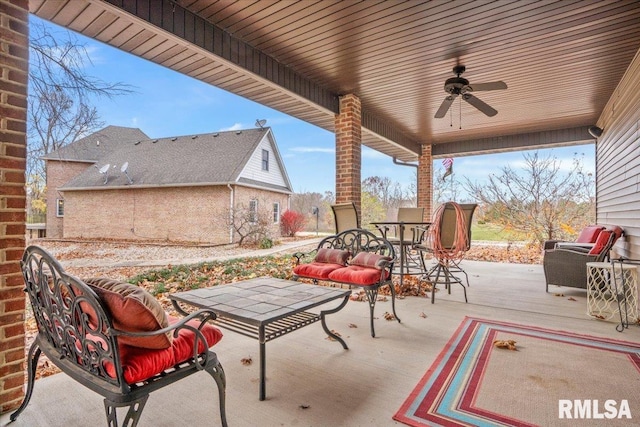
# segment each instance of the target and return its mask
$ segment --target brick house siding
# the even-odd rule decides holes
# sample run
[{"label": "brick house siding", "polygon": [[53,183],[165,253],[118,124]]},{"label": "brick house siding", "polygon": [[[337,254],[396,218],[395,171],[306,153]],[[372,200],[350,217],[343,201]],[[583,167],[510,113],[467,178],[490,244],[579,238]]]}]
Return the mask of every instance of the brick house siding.
[{"label": "brick house siding", "polygon": [[360,216],[361,208],[361,107],[360,98],[351,94],[340,97],[340,113],[335,116],[336,157],[336,203],[354,202]]},{"label": "brick house siding", "polygon": [[[70,238],[144,240],[183,241],[216,244],[225,244],[230,242],[230,231],[225,225],[225,218],[229,211],[231,196],[229,188],[224,186],[192,186],[188,187],[154,188],[140,188],[65,192],[64,238]],[[247,206],[250,199],[257,199],[259,205],[268,204],[270,210],[273,203],[278,202],[283,212],[286,208],[289,198],[286,194],[235,186],[235,203]],[[271,230],[273,238],[279,236],[279,224],[274,224]]]},{"label": "brick house siding", "polygon": [[25,299],[24,288],[19,262],[25,247],[26,219],[25,171],[26,165],[26,121],[28,66],[28,0],[0,0],[0,206],[0,414],[18,407],[24,395],[23,389],[25,366]]},{"label": "brick house siding", "polygon": [[46,201],[47,205],[46,224],[47,231],[46,234],[48,238],[61,238],[64,236],[63,229],[63,218],[57,216],[57,199],[63,198],[62,194],[55,190],[75,176],[86,170],[89,164],[85,162],[58,161],[48,160],[46,163],[47,188]]}]

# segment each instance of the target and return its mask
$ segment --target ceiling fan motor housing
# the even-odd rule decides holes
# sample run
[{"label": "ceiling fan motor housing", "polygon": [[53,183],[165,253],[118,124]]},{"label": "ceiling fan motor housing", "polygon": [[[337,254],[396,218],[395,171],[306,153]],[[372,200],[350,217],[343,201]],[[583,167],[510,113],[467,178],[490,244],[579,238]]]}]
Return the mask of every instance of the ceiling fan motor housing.
[{"label": "ceiling fan motor housing", "polygon": [[467,79],[460,77],[453,77],[446,80],[444,87],[445,92],[452,94],[460,95],[464,91],[468,89],[469,83]]}]

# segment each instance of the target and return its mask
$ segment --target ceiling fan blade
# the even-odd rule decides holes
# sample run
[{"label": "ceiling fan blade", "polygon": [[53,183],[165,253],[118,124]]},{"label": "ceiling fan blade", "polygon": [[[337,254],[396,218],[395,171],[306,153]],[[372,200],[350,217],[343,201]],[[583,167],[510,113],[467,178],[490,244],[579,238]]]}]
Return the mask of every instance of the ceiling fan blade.
[{"label": "ceiling fan blade", "polygon": [[468,84],[470,91],[483,91],[500,90],[507,89],[507,84],[502,81],[497,81],[493,82],[484,83]]},{"label": "ceiling fan blade", "polygon": [[457,95],[453,94],[453,95],[446,96],[441,105],[435,114],[434,118],[442,118],[444,117],[457,96]]},{"label": "ceiling fan blade", "polygon": [[490,117],[497,115],[497,110],[496,110],[478,98],[468,93],[463,95],[463,99],[483,113]]}]

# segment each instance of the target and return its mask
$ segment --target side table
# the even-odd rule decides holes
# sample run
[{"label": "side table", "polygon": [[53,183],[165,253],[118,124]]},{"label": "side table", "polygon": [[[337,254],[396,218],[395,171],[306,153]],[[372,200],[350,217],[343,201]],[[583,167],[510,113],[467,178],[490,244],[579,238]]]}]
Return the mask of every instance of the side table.
[{"label": "side table", "polygon": [[638,319],[637,270],[635,265],[618,263],[615,269],[612,263],[604,262],[587,262],[587,315],[604,320],[611,320],[616,314],[620,314],[621,324],[625,324],[623,318]]}]

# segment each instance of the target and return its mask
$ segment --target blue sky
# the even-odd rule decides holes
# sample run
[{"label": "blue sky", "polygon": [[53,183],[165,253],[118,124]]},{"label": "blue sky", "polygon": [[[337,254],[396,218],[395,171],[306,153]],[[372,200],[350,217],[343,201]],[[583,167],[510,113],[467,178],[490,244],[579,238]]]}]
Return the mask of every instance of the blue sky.
[{"label": "blue sky", "polygon": [[[107,125],[137,127],[153,138],[184,135],[255,127],[256,119],[265,119],[273,131],[295,192],[316,192],[335,191],[335,143],[334,134],[292,117],[129,54],[97,41],[78,35],[79,40],[85,44],[92,61],[87,67],[87,74],[108,82],[118,81],[133,86],[135,93],[110,99],[101,99],[95,103],[101,118]],[[523,161],[522,152],[455,158],[453,170],[456,178],[460,180],[464,177],[474,181],[483,182],[500,167],[508,164],[515,167]],[[393,164],[392,158],[363,146],[362,161],[362,179],[377,175],[399,182],[406,188],[414,179],[415,169]],[[595,145],[584,145],[539,151],[542,155],[553,155],[562,161],[563,166],[570,167],[575,153],[584,154],[585,169],[592,172],[594,168]],[[442,168],[441,160],[435,160],[433,168]],[[54,24],[48,24],[53,27],[60,31]]]}]

